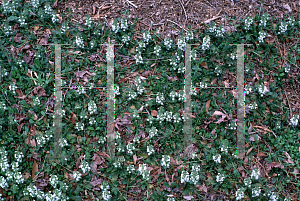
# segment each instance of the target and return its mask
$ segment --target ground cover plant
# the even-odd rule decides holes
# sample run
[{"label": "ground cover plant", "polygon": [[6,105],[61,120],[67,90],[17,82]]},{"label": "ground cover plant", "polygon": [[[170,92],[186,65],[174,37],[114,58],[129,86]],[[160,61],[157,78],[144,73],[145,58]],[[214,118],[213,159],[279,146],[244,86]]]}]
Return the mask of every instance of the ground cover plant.
[{"label": "ground cover plant", "polygon": [[[58,15],[52,6],[55,1],[3,1],[0,8],[0,64],[1,68],[0,119],[0,191],[2,200],[202,200],[206,199],[221,200],[297,200],[299,196],[299,134],[299,105],[292,108],[286,94],[286,84],[291,83],[299,104],[299,57],[300,49],[296,43],[289,49],[277,49],[275,44],[299,38],[300,16],[291,16],[281,21],[268,17],[268,13],[249,17],[236,25],[237,32],[230,33],[210,22],[204,33],[195,30],[181,31],[180,36],[176,41],[170,37],[162,38],[155,29],[134,32],[139,19],[130,22],[126,11],[123,18],[115,19],[111,24],[92,21],[91,16],[86,16],[84,25],[73,23],[66,13]],[[236,86],[236,47],[228,44],[254,44],[245,48],[245,69],[246,139],[246,157],[242,160],[236,156],[236,89],[222,89],[217,87]],[[63,152],[71,157],[61,162],[50,160],[48,156],[53,155],[53,125],[55,77],[54,56],[54,46],[45,46],[49,43],[71,44],[62,48],[62,86],[66,87],[62,91]],[[116,43],[124,45],[115,46],[115,130],[116,158],[111,158],[106,152],[106,91],[98,87],[107,85],[106,46],[99,45],[108,42],[108,38]],[[199,45],[192,46],[192,72],[193,142],[189,147],[192,151],[191,157],[184,156],[183,132],[184,88],[184,56],[186,43]]]}]

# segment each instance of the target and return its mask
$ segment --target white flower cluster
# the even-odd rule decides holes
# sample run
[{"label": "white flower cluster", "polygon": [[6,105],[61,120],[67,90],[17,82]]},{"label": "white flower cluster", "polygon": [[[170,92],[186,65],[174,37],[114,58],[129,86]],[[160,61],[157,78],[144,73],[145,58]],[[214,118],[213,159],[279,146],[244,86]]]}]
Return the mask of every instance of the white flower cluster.
[{"label": "white flower cluster", "polygon": [[147,145],[147,152],[148,156],[149,156],[155,152],[153,145],[149,145],[148,147]]},{"label": "white flower cluster", "polygon": [[152,126],[149,132],[149,137],[151,138],[156,135],[157,135],[158,129],[157,131],[156,127],[153,126],[153,128]]},{"label": "white flower cluster", "polygon": [[93,100],[91,100],[88,104],[88,110],[90,114],[92,114],[96,112],[97,110],[97,106]]},{"label": "white flower cluster", "polygon": [[194,38],[193,33],[190,29],[186,34],[186,38],[185,36],[186,41],[193,40]]},{"label": "white flower cluster", "polygon": [[96,41],[92,40],[91,39],[90,44],[91,49],[93,49],[94,48],[96,43],[94,42]]},{"label": "white flower cluster", "polygon": [[6,25],[5,23],[4,28],[5,35],[10,35],[8,34],[12,33],[12,26],[9,26],[7,23]]},{"label": "white flower cluster", "polygon": [[160,124],[165,120],[165,111],[164,111],[160,108],[158,112],[157,118],[157,122],[158,120]]},{"label": "white flower cluster", "polygon": [[203,38],[202,50],[207,50],[209,48],[210,44],[210,38],[208,35]]},{"label": "white flower cluster", "polygon": [[168,196],[167,201],[175,201],[175,198],[173,197],[169,197]]},{"label": "white flower cluster", "polygon": [[116,95],[120,95],[119,88],[119,86],[115,84],[115,91],[114,91]]},{"label": "white flower cluster", "polygon": [[140,118],[139,113],[138,115],[138,110],[134,110],[133,113],[133,118]]},{"label": "white flower cluster", "polygon": [[171,110],[170,112],[166,111],[165,116],[166,121],[171,122],[172,122],[173,116]]},{"label": "white flower cluster", "polygon": [[90,117],[89,119],[89,123],[90,125],[94,125],[96,123],[96,119],[94,117]]},{"label": "white flower cluster", "polygon": [[7,157],[7,151],[3,148],[1,148],[0,151],[0,162],[1,172],[3,172],[7,171],[10,165],[9,165]]},{"label": "white flower cluster", "polygon": [[296,126],[298,125],[299,119],[300,118],[298,114],[297,114],[293,115],[293,116],[290,120],[290,121],[289,125]]},{"label": "white flower cluster", "polygon": [[55,14],[52,14],[52,23],[58,22],[59,20]]},{"label": "white flower cluster", "polygon": [[88,161],[87,163],[84,159],[82,162],[81,160],[81,165],[78,167],[82,169],[83,173],[86,173],[90,171],[91,169],[90,165],[88,163]]},{"label": "white flower cluster", "polygon": [[128,152],[131,156],[133,154],[133,150],[135,150],[135,147],[133,143],[129,143],[129,145],[128,143],[126,149],[127,147],[127,154]]},{"label": "white flower cluster", "polygon": [[249,16],[245,19],[245,25],[244,27],[246,30],[250,30],[249,29],[253,22],[253,17]]},{"label": "white flower cluster", "polygon": [[13,13],[17,12],[17,8],[19,4],[19,2],[17,1],[10,1],[12,2],[7,1],[3,1],[3,8],[5,13]]},{"label": "white flower cluster", "polygon": [[252,183],[251,179],[248,177],[249,178],[245,178],[244,181],[245,186],[249,188],[251,187],[251,183]]},{"label": "white flower cluster", "polygon": [[257,186],[253,188],[252,189],[252,197],[258,197],[260,195],[261,191],[261,189]]},{"label": "white flower cluster", "polygon": [[10,90],[15,94],[16,94],[15,90],[17,89],[15,88],[18,88],[14,83],[13,84],[9,86],[9,90]]},{"label": "white flower cluster", "polygon": [[215,155],[213,157],[214,162],[219,163],[221,163],[221,155],[219,154]]},{"label": "white flower cluster", "polygon": [[287,24],[290,24],[288,25],[293,26],[295,21],[294,17],[292,16],[291,15],[288,19]]},{"label": "white flower cluster", "polygon": [[76,40],[75,41],[77,46],[83,48],[84,48],[84,42],[82,37],[80,36],[76,36]]},{"label": "white flower cluster", "polygon": [[192,49],[191,52],[191,60],[196,60],[197,56],[197,50],[196,49]]},{"label": "white flower cluster", "polygon": [[102,194],[102,198],[105,200],[110,200],[112,196],[110,193],[109,188],[110,190],[110,188],[109,184],[105,181],[103,181],[101,185]]},{"label": "white flower cluster", "polygon": [[207,83],[204,83],[200,82],[199,84],[200,88],[207,88]]},{"label": "white flower cluster", "polygon": [[149,31],[145,31],[143,34],[143,39],[147,44],[151,39],[151,35]]},{"label": "white flower cluster", "polygon": [[176,72],[181,73],[185,73],[186,68],[183,62],[181,62],[178,66],[178,70],[177,68],[178,71]]},{"label": "white flower cluster", "polygon": [[33,104],[36,106],[39,106],[40,105],[40,101],[38,96],[33,100]]},{"label": "white flower cluster", "polygon": [[173,41],[172,40],[168,35],[164,40],[164,44],[166,47],[168,51],[172,46]]},{"label": "white flower cluster", "polygon": [[128,19],[126,18],[122,18],[121,21],[121,30],[122,28],[124,32],[129,26],[128,25]]},{"label": "white flower cluster", "polygon": [[170,162],[170,156],[168,155],[163,155],[162,158],[161,162],[161,166],[163,166],[165,168],[169,168]]},{"label": "white flower cluster", "polygon": [[20,26],[23,26],[28,24],[26,23],[25,22],[25,18],[22,14],[22,16],[20,16],[18,20],[20,24]]},{"label": "white flower cluster", "polygon": [[73,176],[76,182],[77,181],[78,182],[81,178],[82,173],[81,175],[81,173],[77,171],[73,171]]},{"label": "white flower cluster", "polygon": [[220,65],[217,65],[215,69],[215,73],[218,75],[220,75],[222,73],[222,69]]},{"label": "white flower cluster", "polygon": [[2,73],[1,71],[1,77],[9,75],[8,74],[8,73],[6,69],[2,67],[3,71]]},{"label": "white flower cluster", "polygon": [[165,105],[163,103],[165,100],[163,93],[158,92],[156,98],[156,103],[163,105]]},{"label": "white flower cluster", "polygon": [[134,165],[130,165],[130,163],[127,167],[127,170],[130,175],[133,171],[135,171],[135,169]]},{"label": "white flower cluster", "polygon": [[187,182],[185,183],[189,182],[189,173],[187,171],[183,170],[181,176],[181,183],[184,183]]},{"label": "white flower cluster", "polygon": [[237,128],[237,126],[236,121],[231,121],[230,126],[228,129],[231,129],[236,130]]},{"label": "white flower cluster", "polygon": [[253,104],[252,102],[249,106],[249,109],[253,110],[251,109],[257,109],[258,106],[255,101]]},{"label": "white flower cluster", "polygon": [[182,121],[182,119],[181,119],[179,114],[177,112],[173,117],[175,123],[178,123]]},{"label": "white flower cluster", "polygon": [[162,46],[156,45],[154,48],[154,53],[157,57],[158,56],[160,55],[161,47]]},{"label": "white flower cluster", "polygon": [[269,91],[265,85],[262,84],[258,86],[259,94],[260,92],[261,97],[263,97],[263,95]]},{"label": "white flower cluster", "polygon": [[46,135],[36,135],[36,139],[38,144],[41,145],[42,145],[49,141],[51,137],[52,138],[53,137],[52,132],[48,130],[45,134]]},{"label": "white flower cluster", "polygon": [[246,85],[245,88],[245,94],[249,94],[253,91],[251,85]]},{"label": "white flower cluster", "polygon": [[213,33],[218,37],[224,36],[225,30],[223,27],[220,27],[216,28],[216,26],[214,22],[210,25],[210,26],[208,30],[208,32]]},{"label": "white flower cluster", "polygon": [[279,30],[278,34],[285,33],[287,30],[288,23],[284,22],[281,22],[280,27],[279,25]]},{"label": "white flower cluster", "polygon": [[288,73],[289,73],[290,69],[290,65],[286,62],[284,68],[285,72]]},{"label": "white flower cluster", "polygon": [[181,174],[181,183],[185,183],[189,182],[194,184],[195,186],[199,180],[200,176],[199,177],[200,165],[196,164],[193,164],[192,167],[191,174],[188,173],[190,172],[183,170],[183,172]]},{"label": "white flower cluster", "polygon": [[265,196],[269,197],[269,201],[277,201],[279,197],[279,195],[277,193],[273,192],[266,192],[268,193],[264,193],[263,196]]},{"label": "white flower cluster", "polygon": [[68,146],[67,140],[64,138],[60,138],[59,140],[59,144],[61,147]]},{"label": "white flower cluster", "polygon": [[129,44],[129,42],[131,39],[130,35],[128,35],[124,34],[122,37],[121,41],[127,45]]},{"label": "white flower cluster", "polygon": [[118,21],[115,19],[112,25],[112,31],[115,33],[117,33],[119,30],[120,29]]},{"label": "white flower cluster", "polygon": [[225,175],[223,174],[218,173],[217,177],[216,175],[216,180],[217,182],[222,184],[225,178]]},{"label": "white flower cluster", "polygon": [[39,0],[31,0],[31,3],[34,9],[35,7],[37,9],[40,5],[40,4]]},{"label": "white flower cluster", "polygon": [[185,91],[183,90],[182,90],[177,94],[178,98],[179,101],[184,101],[186,97]]},{"label": "white flower cluster", "polygon": [[264,42],[264,38],[268,35],[265,31],[260,31],[259,34],[259,38],[258,36],[259,43],[260,43]]},{"label": "white flower cluster", "polygon": [[4,102],[0,103],[0,110],[6,110],[7,108]]},{"label": "white flower cluster", "polygon": [[45,10],[44,11],[45,13],[51,15],[53,11],[50,5],[48,4],[47,3],[44,7]]},{"label": "white flower cluster", "polygon": [[176,70],[177,65],[180,63],[180,57],[177,53],[177,51],[174,56],[174,58],[173,56],[170,60],[170,65],[173,66],[173,70]]},{"label": "white flower cluster", "polygon": [[155,119],[154,119],[152,115],[151,115],[147,118],[146,122],[147,120],[151,125]]},{"label": "white flower cluster", "polygon": [[106,140],[106,137],[100,136],[98,141],[99,142],[97,143],[104,144]]},{"label": "white flower cluster", "polygon": [[151,180],[150,176],[150,172],[151,171],[147,170],[147,168],[146,164],[139,164],[139,166],[138,170],[141,175],[142,175],[143,179],[148,180],[146,181],[150,181]]},{"label": "white flower cluster", "polygon": [[255,180],[259,179],[260,175],[260,173],[258,168],[254,168],[252,171],[251,175],[251,179],[255,179]]},{"label": "white flower cluster", "polygon": [[143,63],[143,59],[141,55],[141,52],[138,52],[136,56],[135,55],[136,59],[136,64],[142,64]]},{"label": "white flower cluster", "polygon": [[221,148],[221,152],[229,153],[228,152],[228,147],[224,144],[222,144]]},{"label": "white flower cluster", "polygon": [[75,129],[79,130],[77,131],[84,130],[84,123],[78,122],[76,122],[76,123]]},{"label": "white flower cluster", "polygon": [[128,100],[131,100],[136,98],[137,97],[137,93],[133,91],[129,91],[128,94]]},{"label": "white flower cluster", "polygon": [[0,176],[0,187],[3,189],[7,189],[8,188],[8,184],[6,180],[3,176]]},{"label": "white flower cluster", "polygon": [[50,179],[50,183],[55,189],[56,187],[59,183],[59,180],[57,176],[55,175],[51,175]]},{"label": "white flower cluster", "polygon": [[236,192],[235,197],[236,195],[236,200],[242,200],[240,199],[244,198],[245,194],[244,193],[244,188],[239,188]]},{"label": "white flower cluster", "polygon": [[92,28],[93,22],[91,19],[92,18],[88,15],[86,18],[86,20],[85,25],[89,27],[87,28]]},{"label": "white flower cluster", "polygon": [[265,14],[261,17],[260,22],[260,26],[265,27],[266,27],[266,23],[268,19],[269,21],[269,14],[267,13],[263,13]]},{"label": "white flower cluster", "polygon": [[185,46],[186,44],[185,39],[183,35],[182,35],[178,38],[177,43],[178,49],[182,50],[183,52],[185,50]]},{"label": "white flower cluster", "polygon": [[137,93],[140,95],[144,92],[145,88],[144,89],[143,83],[140,77],[136,77],[135,80],[135,84],[137,88]]},{"label": "white flower cluster", "polygon": [[24,156],[24,154],[22,152],[18,151],[16,151],[14,155],[16,161],[20,163],[21,163]]}]

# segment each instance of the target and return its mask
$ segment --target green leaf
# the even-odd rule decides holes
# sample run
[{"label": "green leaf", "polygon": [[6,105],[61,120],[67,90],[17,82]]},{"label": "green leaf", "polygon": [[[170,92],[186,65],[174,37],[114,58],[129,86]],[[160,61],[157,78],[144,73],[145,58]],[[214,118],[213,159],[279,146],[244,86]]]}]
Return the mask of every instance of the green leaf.
[{"label": "green leaf", "polygon": [[89,130],[96,130],[92,127],[88,127]]},{"label": "green leaf", "polygon": [[7,18],[7,21],[13,21],[18,19],[19,18],[15,16],[11,16]]}]

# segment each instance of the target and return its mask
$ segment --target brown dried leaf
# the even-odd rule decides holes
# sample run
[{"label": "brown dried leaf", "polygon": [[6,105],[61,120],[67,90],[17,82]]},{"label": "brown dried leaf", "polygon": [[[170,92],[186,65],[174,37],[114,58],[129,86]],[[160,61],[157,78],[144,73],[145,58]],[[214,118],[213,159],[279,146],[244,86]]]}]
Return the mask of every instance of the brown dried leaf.
[{"label": "brown dried leaf", "polygon": [[259,152],[258,154],[257,152],[257,157],[263,157],[267,156],[267,154],[263,152]]},{"label": "brown dried leaf", "polygon": [[135,165],[137,161],[137,157],[135,153],[133,156],[134,163]]},{"label": "brown dried leaf", "polygon": [[253,149],[253,147],[251,147],[246,153],[247,156]]},{"label": "brown dried leaf", "polygon": [[282,165],[278,162],[272,162],[268,164],[267,165],[267,171],[269,171],[273,168],[279,168],[284,169],[284,166]]},{"label": "brown dried leaf", "polygon": [[30,175],[31,177],[30,173],[26,172],[25,171],[22,175],[23,178],[27,180],[28,178],[29,180]]},{"label": "brown dried leaf", "polygon": [[211,100],[208,100],[206,103],[206,112],[208,113],[209,108]]},{"label": "brown dried leaf", "polygon": [[284,162],[292,164],[294,164],[294,163],[291,159],[290,155],[286,152],[284,154],[288,159],[289,160],[284,160]]},{"label": "brown dried leaf", "polygon": [[196,188],[200,191],[202,191],[206,193],[209,192],[207,190],[207,186],[206,188],[205,184],[201,185],[196,185]]},{"label": "brown dried leaf", "polygon": [[157,116],[158,115],[158,111],[156,110],[152,110],[151,113],[152,116]]},{"label": "brown dried leaf", "polygon": [[37,164],[36,160],[33,161],[32,170],[32,179],[34,179],[35,175],[36,177],[35,173],[38,172],[38,162]]}]

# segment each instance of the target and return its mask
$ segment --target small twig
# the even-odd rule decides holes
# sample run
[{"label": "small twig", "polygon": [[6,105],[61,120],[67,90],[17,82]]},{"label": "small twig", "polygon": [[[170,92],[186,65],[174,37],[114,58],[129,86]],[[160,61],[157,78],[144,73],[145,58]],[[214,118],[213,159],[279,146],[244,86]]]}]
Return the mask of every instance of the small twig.
[{"label": "small twig", "polygon": [[187,30],[175,22],[168,19],[166,20],[175,24],[186,31],[187,33]]},{"label": "small twig", "polygon": [[130,1],[128,0],[125,1],[130,4],[136,8],[139,8],[137,6]]},{"label": "small twig", "polygon": [[290,105],[289,100],[286,94],[286,90],[284,88],[286,98],[288,102],[290,111],[290,117],[292,117],[292,110]]},{"label": "small twig", "polygon": [[185,24],[187,20],[187,17],[185,9],[181,1],[182,0],[179,0],[180,3],[182,7],[185,14]]}]

